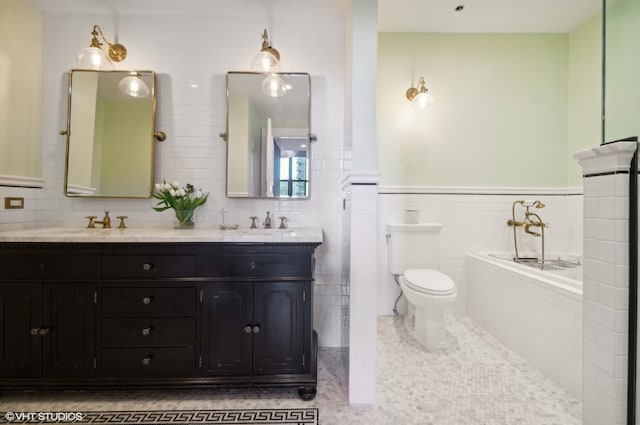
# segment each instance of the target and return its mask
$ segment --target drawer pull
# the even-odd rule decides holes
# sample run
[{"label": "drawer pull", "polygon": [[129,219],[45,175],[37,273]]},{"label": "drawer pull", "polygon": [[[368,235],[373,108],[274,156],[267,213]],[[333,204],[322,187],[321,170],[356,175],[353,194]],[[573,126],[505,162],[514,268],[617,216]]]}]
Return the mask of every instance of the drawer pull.
[{"label": "drawer pull", "polygon": [[37,336],[39,334],[40,328],[32,328],[30,331],[30,335],[35,336]]},{"label": "drawer pull", "polygon": [[244,327],[244,331],[246,334],[250,334],[252,331],[252,329],[250,325],[248,325]]},{"label": "drawer pull", "polygon": [[142,269],[145,271],[150,271],[155,269],[155,267],[153,263],[145,263],[142,265]]},{"label": "drawer pull", "polygon": [[141,364],[146,367],[150,365],[152,358],[152,356],[150,355],[142,359]]},{"label": "drawer pull", "polygon": [[147,296],[142,299],[142,303],[145,305],[149,305],[152,302],[153,298],[154,297]]},{"label": "drawer pull", "polygon": [[42,262],[39,264],[40,270],[45,270],[46,266],[47,265],[43,262]]},{"label": "drawer pull", "polygon": [[148,327],[143,329],[142,330],[141,332],[142,336],[149,336],[151,333],[151,327]]},{"label": "drawer pull", "polygon": [[255,334],[259,333],[260,329],[261,328],[257,325],[253,327],[252,330],[254,334]]},{"label": "drawer pull", "polygon": [[256,266],[255,262],[251,262],[250,267],[251,269],[255,269],[256,267]]}]

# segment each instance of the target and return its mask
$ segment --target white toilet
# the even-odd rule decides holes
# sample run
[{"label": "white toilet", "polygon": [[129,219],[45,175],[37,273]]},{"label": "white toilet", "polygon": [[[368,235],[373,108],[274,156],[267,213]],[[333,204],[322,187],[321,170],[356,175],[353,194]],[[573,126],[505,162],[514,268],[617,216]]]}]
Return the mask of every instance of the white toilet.
[{"label": "white toilet", "polygon": [[437,223],[401,224],[390,223],[386,225],[388,266],[391,273],[396,277],[405,296],[408,301],[408,311],[405,317],[405,325],[408,331],[424,346],[428,349],[446,348],[445,336],[444,315],[445,309],[455,301],[457,294],[455,283],[446,275],[439,271],[439,235],[442,225]]}]

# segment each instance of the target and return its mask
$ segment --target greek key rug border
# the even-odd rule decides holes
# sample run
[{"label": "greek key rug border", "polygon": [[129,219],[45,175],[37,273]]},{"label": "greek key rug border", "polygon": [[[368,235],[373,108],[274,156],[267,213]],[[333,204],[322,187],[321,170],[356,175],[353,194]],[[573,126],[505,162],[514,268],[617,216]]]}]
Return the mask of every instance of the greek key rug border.
[{"label": "greek key rug border", "polygon": [[[131,424],[142,425],[187,424],[215,425],[220,424],[243,425],[318,425],[319,408],[298,408],[296,409],[231,409],[209,410],[164,410],[142,411],[92,411],[80,412],[83,419],[72,421],[66,420],[46,422],[49,423],[84,424],[114,424],[127,425]],[[0,423],[13,423],[6,420],[6,415],[1,415]],[[38,419],[21,423],[41,423]]]}]

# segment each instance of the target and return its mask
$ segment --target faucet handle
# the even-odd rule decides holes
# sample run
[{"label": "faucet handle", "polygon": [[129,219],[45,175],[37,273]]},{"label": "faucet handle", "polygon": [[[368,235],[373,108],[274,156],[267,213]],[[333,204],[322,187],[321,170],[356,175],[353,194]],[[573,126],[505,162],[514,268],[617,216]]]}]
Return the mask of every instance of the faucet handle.
[{"label": "faucet handle", "polygon": [[121,229],[127,228],[127,227],[125,223],[125,219],[129,217],[127,216],[117,216],[117,220],[118,218],[120,221],[118,228],[123,228]]},{"label": "faucet handle", "polygon": [[282,221],[280,221],[279,229],[285,229],[287,228],[287,224],[286,223],[287,217],[285,216],[281,216],[278,218]]},{"label": "faucet handle", "polygon": [[257,228],[257,226],[255,220],[259,219],[258,218],[257,216],[252,216],[248,217],[252,220],[250,227],[252,229]]},{"label": "faucet handle", "polygon": [[90,215],[92,216],[85,216],[85,218],[89,220],[89,222],[87,226],[87,228],[95,228],[95,224],[94,220],[98,217],[94,215]]}]

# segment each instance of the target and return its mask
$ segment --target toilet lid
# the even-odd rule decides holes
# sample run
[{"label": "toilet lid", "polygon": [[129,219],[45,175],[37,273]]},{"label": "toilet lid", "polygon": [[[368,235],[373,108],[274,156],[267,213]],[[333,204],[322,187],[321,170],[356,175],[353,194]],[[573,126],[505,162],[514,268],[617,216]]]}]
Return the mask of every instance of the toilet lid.
[{"label": "toilet lid", "polygon": [[420,292],[432,295],[449,295],[456,292],[455,284],[448,276],[437,270],[429,269],[411,269],[405,271],[403,275],[405,283],[408,287]]}]

